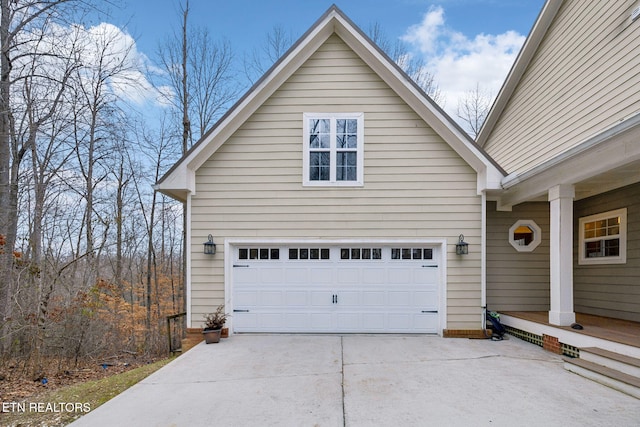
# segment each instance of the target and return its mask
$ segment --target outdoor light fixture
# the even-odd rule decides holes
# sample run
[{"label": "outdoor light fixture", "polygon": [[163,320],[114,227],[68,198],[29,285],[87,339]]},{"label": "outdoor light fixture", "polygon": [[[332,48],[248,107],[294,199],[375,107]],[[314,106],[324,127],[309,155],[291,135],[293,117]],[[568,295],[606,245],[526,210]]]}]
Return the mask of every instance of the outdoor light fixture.
[{"label": "outdoor light fixture", "polygon": [[460,234],[458,243],[456,245],[456,254],[459,255],[464,255],[468,254],[468,245],[469,244],[464,241],[464,235]]},{"label": "outdoor light fixture", "polygon": [[213,237],[210,233],[208,236],[208,241],[203,244],[204,246],[204,254],[210,255],[214,255],[216,252],[216,245],[213,241]]}]

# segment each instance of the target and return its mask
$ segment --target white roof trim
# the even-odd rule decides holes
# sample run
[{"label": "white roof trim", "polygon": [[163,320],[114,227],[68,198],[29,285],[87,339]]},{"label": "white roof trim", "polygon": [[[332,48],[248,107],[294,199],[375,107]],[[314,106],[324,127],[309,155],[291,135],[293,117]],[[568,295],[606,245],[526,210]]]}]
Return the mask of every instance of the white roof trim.
[{"label": "white roof trim", "polygon": [[253,88],[220,119],[217,124],[200,139],[183,158],[178,161],[156,184],[155,189],[179,200],[185,200],[188,193],[195,194],[195,173],[240,126],[334,33],[340,37],[406,102],[478,173],[478,192],[488,189],[500,189],[500,181],[505,175],[504,171],[484,153],[452,119],[427,96],[376,46],[335,6],[332,6],[308,32],[255,84]]},{"label": "white roof trim", "polygon": [[502,184],[505,191],[499,198],[499,205],[505,207],[513,206],[546,194],[552,186],[563,184],[573,185],[629,163],[640,160],[640,146],[637,142],[640,135],[640,111],[599,133],[588,138],[581,143],[534,168],[520,174],[513,173],[504,178]]}]

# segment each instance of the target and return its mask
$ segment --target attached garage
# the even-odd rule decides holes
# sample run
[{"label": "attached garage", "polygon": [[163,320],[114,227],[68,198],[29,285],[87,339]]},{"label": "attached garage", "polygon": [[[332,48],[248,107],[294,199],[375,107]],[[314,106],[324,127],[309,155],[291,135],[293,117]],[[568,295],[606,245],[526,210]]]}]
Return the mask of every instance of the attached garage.
[{"label": "attached garage", "polygon": [[[476,336],[481,334],[484,299],[484,199],[488,190],[499,190],[504,173],[472,140],[337,8],[333,5],[275,66],[221,118],[157,184],[156,189],[185,203],[187,215],[185,285],[187,325],[202,328],[204,316],[223,303],[232,316],[227,324],[232,332],[341,333],[430,333],[454,336]],[[470,246],[469,255],[457,256],[453,249],[462,231]],[[210,234],[221,249],[214,255],[204,254],[202,244]]]},{"label": "attached garage", "polygon": [[234,332],[362,333],[438,333],[442,311],[440,302],[443,290],[441,244],[415,243],[379,244],[346,243],[326,244],[301,243],[291,244],[241,244],[228,246],[233,260],[231,266],[232,323]]}]

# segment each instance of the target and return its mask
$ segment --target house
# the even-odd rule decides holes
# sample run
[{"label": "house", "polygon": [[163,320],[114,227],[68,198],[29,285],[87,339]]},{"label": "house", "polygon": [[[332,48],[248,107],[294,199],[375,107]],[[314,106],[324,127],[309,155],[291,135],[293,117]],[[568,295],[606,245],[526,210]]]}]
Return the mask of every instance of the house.
[{"label": "house", "polygon": [[[487,192],[487,302],[490,308],[503,313],[503,321],[516,328],[541,336],[552,336],[571,346],[603,346],[602,342],[588,341],[584,335],[572,334],[568,326],[576,324],[576,312],[584,319],[595,316],[610,320],[640,322],[640,56],[640,1],[590,2],[549,0],[545,4],[476,141],[507,173],[500,190]],[[621,349],[616,343],[612,349],[638,357],[639,335],[630,335],[626,343],[635,341],[635,349]],[[536,320],[536,312],[545,314]]]},{"label": "house", "polygon": [[[540,337],[546,344],[582,347],[602,344],[571,328],[578,320],[575,314],[640,323],[640,56],[640,1],[593,2],[547,0],[475,143],[334,5],[157,184],[157,189],[185,203],[187,214],[188,326],[200,326],[203,315],[223,302],[232,313],[232,332],[311,332],[434,333],[446,336],[483,336],[483,306],[501,312],[503,321],[514,331]],[[639,357],[640,342],[631,350],[616,342],[609,348]],[[202,253],[209,234],[217,245],[215,256]],[[468,254],[457,254],[457,244],[467,243]]]},{"label": "house", "polygon": [[[485,293],[484,242],[486,192],[499,189],[504,172],[361,31],[334,5],[157,183],[156,189],[185,203],[187,215],[187,325],[200,327],[204,315],[223,302],[231,313],[231,332],[317,332],[434,333],[450,336],[481,336]],[[216,255],[204,255],[203,246],[209,235],[216,246]],[[463,241],[469,246],[467,255],[456,255],[456,245]]]}]

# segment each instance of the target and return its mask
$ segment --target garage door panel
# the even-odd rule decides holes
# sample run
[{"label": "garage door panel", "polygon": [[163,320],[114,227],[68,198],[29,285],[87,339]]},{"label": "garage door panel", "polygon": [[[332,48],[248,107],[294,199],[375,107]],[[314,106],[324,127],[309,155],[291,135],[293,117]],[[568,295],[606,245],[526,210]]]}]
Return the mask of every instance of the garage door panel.
[{"label": "garage door panel", "polygon": [[324,307],[329,306],[333,304],[333,298],[334,292],[330,291],[319,291],[310,291],[311,299],[311,306],[316,307]]},{"label": "garage door panel", "polygon": [[362,291],[362,305],[366,307],[370,307],[374,306],[381,307],[385,306],[385,291]]},{"label": "garage door panel", "polygon": [[437,283],[438,279],[439,269],[436,267],[421,267],[421,268],[413,270],[413,274],[412,283],[419,284],[421,283],[426,284],[433,283]]},{"label": "garage door panel", "polygon": [[259,324],[258,319],[258,314],[248,313],[242,313],[234,312],[233,317],[234,327],[238,330],[242,331],[243,330],[252,330],[258,328]]},{"label": "garage door panel", "polygon": [[310,274],[310,278],[309,283],[316,284],[328,284],[332,283],[333,279],[332,275],[333,271],[329,266],[324,268],[311,268]]},{"label": "garage door panel", "polygon": [[438,325],[438,317],[436,313],[431,314],[423,314],[414,316],[414,328],[427,331],[431,333],[436,333]]},{"label": "garage door panel", "polygon": [[348,312],[344,313],[337,313],[337,330],[342,331],[356,331],[363,330],[360,320],[361,314],[357,313],[351,313]]},{"label": "garage door panel", "polygon": [[280,307],[285,306],[284,291],[260,291],[259,295],[258,306],[274,307]]},{"label": "garage door panel", "polygon": [[320,332],[325,331],[329,331],[334,329],[333,320],[333,315],[330,313],[311,313],[310,318],[310,322],[311,330]]},{"label": "garage door panel", "polygon": [[260,325],[268,329],[273,330],[278,330],[285,327],[284,318],[284,313],[263,313],[259,315],[259,319]]},{"label": "garage door panel", "polygon": [[[344,332],[383,333],[387,332],[406,333],[438,333],[438,318],[440,270],[436,265],[438,259],[392,259],[390,247],[379,249],[383,256],[372,257],[373,250],[350,250],[341,252],[341,247],[332,247],[328,258],[301,259],[294,258],[289,260],[287,255],[296,251],[283,246],[277,259],[236,259],[232,277],[233,326],[235,332]],[[341,258],[340,254],[355,254],[359,257]]]},{"label": "garage door panel", "polygon": [[285,284],[303,284],[308,283],[308,268],[288,267],[285,271]]},{"label": "garage door panel", "polygon": [[342,266],[337,269],[337,284],[360,284],[360,269],[358,268],[348,267]]},{"label": "garage door panel", "polygon": [[336,304],[338,304],[342,307],[346,307],[359,306],[361,305],[361,298],[360,298],[362,291],[341,291],[336,293]]},{"label": "garage door panel", "polygon": [[390,313],[388,316],[388,329],[398,331],[405,331],[412,330],[412,320],[413,314]]},{"label": "garage door panel", "polygon": [[392,291],[388,293],[388,302],[390,306],[395,307],[406,307],[411,305],[411,292],[407,291]]},{"label": "garage door panel", "polygon": [[259,278],[260,270],[256,269],[242,267],[234,269],[234,279],[235,283],[240,285],[247,284],[251,285],[252,284],[259,283]]},{"label": "garage door panel", "polygon": [[362,269],[362,279],[361,284],[379,285],[387,284],[387,270],[384,268],[373,268],[368,266]]},{"label": "garage door panel", "polygon": [[305,331],[307,327],[309,314],[305,313],[287,313],[285,316],[285,324],[289,326],[292,331],[298,330],[299,331]]},{"label": "garage door panel", "polygon": [[412,270],[407,268],[398,268],[397,267],[389,269],[389,277],[388,281],[391,283],[400,284],[411,284],[413,281],[413,277]]},{"label": "garage door panel", "polygon": [[283,268],[260,268],[260,280],[262,283],[273,284],[281,284],[283,281]]},{"label": "garage door panel", "polygon": [[423,307],[425,309],[432,309],[437,308],[438,304],[437,295],[437,291],[433,291],[420,291],[414,292],[413,296],[414,295],[413,299],[415,306]]},{"label": "garage door panel", "polygon": [[249,306],[253,307],[258,305],[258,291],[248,290],[246,291],[237,291],[235,295],[235,304],[241,306]]},{"label": "garage door panel", "polygon": [[309,293],[306,291],[286,291],[286,307],[299,307],[303,308],[309,305],[308,296]]},{"label": "garage door panel", "polygon": [[362,318],[363,324],[367,326],[370,331],[385,331],[386,316],[382,315],[379,313],[363,313]]}]

